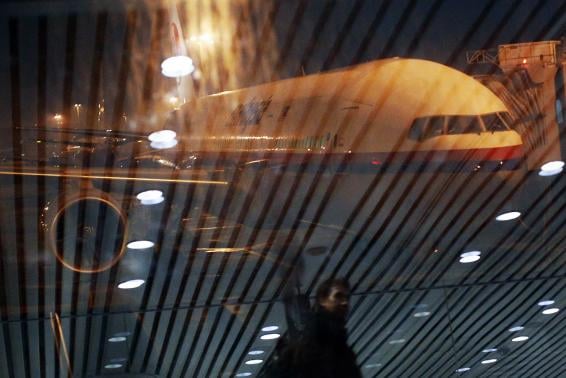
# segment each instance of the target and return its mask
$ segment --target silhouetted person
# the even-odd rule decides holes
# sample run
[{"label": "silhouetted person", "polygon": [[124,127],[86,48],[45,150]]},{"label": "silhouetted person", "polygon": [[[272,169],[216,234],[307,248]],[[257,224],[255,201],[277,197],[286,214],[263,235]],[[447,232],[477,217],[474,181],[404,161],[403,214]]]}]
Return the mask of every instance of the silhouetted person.
[{"label": "silhouetted person", "polygon": [[284,377],[303,378],[332,378],[336,377],[353,378],[362,377],[356,362],[356,356],[347,343],[346,321],[349,309],[350,289],[348,282],[343,279],[329,279],[320,284],[316,292],[316,298],[314,306],[310,308],[308,300],[303,294],[285,298],[285,307],[288,326],[288,332],[277,346],[271,359],[268,363],[260,376],[268,378],[280,378]]}]

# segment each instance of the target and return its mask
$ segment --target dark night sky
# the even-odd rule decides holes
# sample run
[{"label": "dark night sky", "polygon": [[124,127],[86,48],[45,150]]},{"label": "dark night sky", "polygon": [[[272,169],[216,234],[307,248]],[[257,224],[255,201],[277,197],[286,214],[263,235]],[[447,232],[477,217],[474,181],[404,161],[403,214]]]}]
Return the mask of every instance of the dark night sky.
[{"label": "dark night sky", "polygon": [[[566,34],[566,0],[541,1],[527,0],[520,1],[506,0],[477,0],[413,1],[409,0],[381,1],[337,1],[335,7],[326,15],[323,29],[312,35],[329,1],[323,0],[308,1],[303,17],[294,30],[292,22],[300,0],[287,0],[277,16],[277,29],[281,48],[285,45],[289,33],[295,31],[286,65],[291,75],[301,72],[300,62],[307,62],[302,66],[306,73],[316,72],[324,68],[337,68],[364,61],[395,56],[429,59],[465,69],[465,51],[496,47],[500,44],[556,39]],[[370,42],[356,60],[356,56],[380,9],[382,17],[369,35]],[[340,37],[345,37],[340,50],[333,60],[328,60],[329,52]],[[357,10],[355,20],[349,28],[345,24],[352,11]],[[315,42],[313,51],[308,57],[304,57],[312,38]]]}]

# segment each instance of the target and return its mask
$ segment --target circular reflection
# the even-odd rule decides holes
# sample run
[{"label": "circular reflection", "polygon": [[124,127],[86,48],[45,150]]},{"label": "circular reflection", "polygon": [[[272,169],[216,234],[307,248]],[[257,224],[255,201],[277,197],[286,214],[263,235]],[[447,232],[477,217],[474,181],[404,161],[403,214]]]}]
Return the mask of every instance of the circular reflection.
[{"label": "circular reflection", "polygon": [[543,300],[537,303],[539,304],[537,305],[542,306],[548,306],[553,304],[556,302],[553,300]]},{"label": "circular reflection", "polygon": [[460,373],[465,372],[471,370],[471,368],[467,367],[462,367],[464,368],[460,368],[455,371],[458,373]]},{"label": "circular reflection", "polygon": [[484,353],[488,353],[497,352],[497,348],[488,348],[481,351]]},{"label": "circular reflection", "polygon": [[95,273],[103,271],[113,266],[122,256],[125,251],[126,233],[126,220],[120,208],[109,200],[99,197],[89,196],[75,199],[65,204],[55,215],[50,228],[50,246],[56,257],[64,266],[74,271],[85,273]]},{"label": "circular reflection", "polygon": [[559,308],[549,308],[542,311],[542,314],[547,315],[549,315],[557,313],[560,311]]},{"label": "circular reflection", "polygon": [[238,373],[234,376],[237,377],[247,377],[252,375],[252,373],[250,372],[241,372],[243,373]]}]

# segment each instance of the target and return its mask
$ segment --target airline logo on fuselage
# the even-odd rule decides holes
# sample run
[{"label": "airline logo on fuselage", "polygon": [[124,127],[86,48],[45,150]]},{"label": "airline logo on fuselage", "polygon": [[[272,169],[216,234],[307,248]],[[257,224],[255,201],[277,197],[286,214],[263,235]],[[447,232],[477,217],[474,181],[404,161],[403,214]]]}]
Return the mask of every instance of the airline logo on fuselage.
[{"label": "airline logo on fuselage", "polygon": [[232,111],[231,115],[230,120],[227,125],[229,127],[236,127],[238,126],[243,127],[257,125],[261,122],[261,120],[265,113],[271,102],[271,97],[270,99],[259,101],[253,101],[241,104],[240,104]]}]

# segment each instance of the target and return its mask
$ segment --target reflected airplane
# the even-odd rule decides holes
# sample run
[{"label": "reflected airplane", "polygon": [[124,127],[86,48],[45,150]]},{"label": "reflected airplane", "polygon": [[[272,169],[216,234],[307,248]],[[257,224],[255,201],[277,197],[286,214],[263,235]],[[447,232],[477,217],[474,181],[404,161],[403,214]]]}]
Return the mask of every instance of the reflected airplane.
[{"label": "reflected airplane", "polygon": [[[468,183],[472,174],[489,197],[498,191],[498,184],[525,172],[524,157],[520,135],[512,129],[512,121],[503,102],[487,88],[472,78],[456,70],[431,61],[392,58],[339,70],[284,80],[239,90],[225,92],[193,100],[171,114],[164,128],[176,131],[178,142],[173,148],[153,149],[144,134],[115,131],[93,130],[21,129],[25,158],[14,159],[11,150],[1,156],[7,168],[0,170],[2,176],[45,177],[49,180],[64,179],[56,185],[48,185],[50,203],[42,216],[42,224],[49,234],[52,249],[74,244],[64,238],[62,215],[79,216],[83,202],[96,201],[112,213],[128,208],[134,194],[147,189],[167,189],[173,184],[196,186],[180,202],[189,201],[201,211],[254,228],[296,229],[302,225],[352,234],[367,226],[350,220],[366,219],[378,209],[386,213],[389,208],[412,214],[415,207],[432,200],[427,209],[442,209],[443,198],[427,198],[424,193],[446,193]],[[94,220],[75,232],[77,236],[98,241],[99,235]],[[122,253],[126,235],[109,241],[121,251],[110,253],[107,259],[112,265]],[[117,214],[114,234],[127,228],[128,215]],[[476,192],[462,194],[462,201],[474,200]],[[55,254],[62,259],[67,253],[60,250]],[[215,248],[240,248],[231,244]],[[424,220],[417,217],[415,225]]]}]

